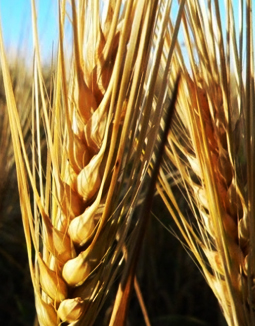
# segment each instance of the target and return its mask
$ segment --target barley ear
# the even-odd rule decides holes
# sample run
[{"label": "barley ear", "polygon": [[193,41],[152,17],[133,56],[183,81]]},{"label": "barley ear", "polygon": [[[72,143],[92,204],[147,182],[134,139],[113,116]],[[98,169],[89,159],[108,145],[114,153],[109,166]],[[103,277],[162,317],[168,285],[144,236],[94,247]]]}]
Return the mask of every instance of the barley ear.
[{"label": "barley ear", "polygon": [[[236,25],[231,1],[226,4],[225,10],[229,23],[226,38],[224,34],[218,0],[210,7],[198,1],[188,2],[183,20],[183,24],[189,59],[182,57],[181,51],[176,51],[175,69],[182,68],[182,75],[177,102],[177,111],[172,130],[169,135],[169,145],[167,150],[168,162],[161,171],[160,182],[166,192],[159,190],[164,200],[201,268],[205,278],[219,301],[228,325],[253,325],[255,320],[254,312],[253,269],[254,261],[253,202],[253,158],[254,146],[253,141],[254,127],[251,118],[254,95],[252,41],[251,3],[248,1],[246,5],[247,18],[245,22],[248,32],[246,41],[242,33],[240,41],[242,45],[238,48],[235,31]],[[193,217],[186,219],[173,194],[166,175],[173,166],[179,171],[178,183],[185,195]],[[247,44],[246,63],[246,83],[243,78],[242,48],[243,44]],[[215,25],[217,31],[215,36]]]},{"label": "barley ear", "polygon": [[[72,17],[69,23],[73,33],[72,58],[66,53],[65,32],[67,3],[60,2],[59,21],[60,37],[52,101],[48,101],[43,77],[37,28],[36,2],[32,0],[32,14],[35,51],[34,84],[35,104],[31,119],[35,139],[32,145],[33,161],[30,167],[15,102],[10,84],[4,49],[1,41],[1,58],[4,68],[5,85],[8,102],[9,119],[12,130],[24,225],[38,318],[40,325],[57,325],[63,322],[72,325],[92,325],[96,318],[123,262],[123,246],[129,248],[137,232],[137,225],[133,214],[143,187],[157,143],[157,137],[166,102],[166,94],[171,91],[167,83],[174,46],[180,24],[180,19],[173,32],[172,42],[168,43],[165,38],[169,31],[168,27],[171,6],[169,2],[153,1],[78,1],[71,0]],[[40,150],[44,137],[47,144],[47,159],[44,167]],[[28,182],[32,190],[33,207],[29,198]],[[35,261],[31,258],[34,249]]]}]

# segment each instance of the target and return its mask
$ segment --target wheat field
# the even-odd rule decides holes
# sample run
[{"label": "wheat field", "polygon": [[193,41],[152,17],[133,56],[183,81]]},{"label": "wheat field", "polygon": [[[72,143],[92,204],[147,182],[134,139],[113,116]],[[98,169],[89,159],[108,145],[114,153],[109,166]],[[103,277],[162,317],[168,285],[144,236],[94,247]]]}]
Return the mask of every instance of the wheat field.
[{"label": "wheat field", "polygon": [[[34,293],[36,313],[35,325],[45,326],[64,325],[99,325],[100,311],[105,311],[106,304],[111,300],[104,323],[111,326],[127,325],[134,291],[138,299],[145,325],[159,325],[160,321],[149,317],[154,307],[145,305],[139,285],[139,271],[146,275],[146,269],[142,268],[152,228],[161,223],[170,231],[168,237],[175,236],[195,263],[208,286],[214,294],[227,324],[233,326],[255,325],[254,302],[254,209],[253,200],[254,170],[253,166],[254,140],[253,112],[254,96],[253,18],[251,1],[226,1],[224,8],[219,1],[114,0],[104,1],[83,0],[59,1],[58,25],[59,29],[58,51],[49,86],[44,74],[38,32],[36,1],[31,0],[31,17],[34,46],[33,75],[28,99],[31,103],[21,102],[15,89],[2,34],[0,32],[0,54],[7,113],[3,123],[12,140],[13,154],[5,154],[10,164],[16,167],[17,183],[30,275]],[[161,228],[157,239],[163,250],[168,247]],[[152,221],[153,200],[163,208],[156,210],[156,219]],[[179,323],[202,324],[199,320],[179,319]],[[175,267],[165,264],[164,268],[170,276]],[[67,26],[73,31],[71,40],[66,34]],[[132,325],[141,324],[136,319],[132,319]],[[153,268],[160,268],[161,260]],[[174,288],[174,279],[168,279]]]}]

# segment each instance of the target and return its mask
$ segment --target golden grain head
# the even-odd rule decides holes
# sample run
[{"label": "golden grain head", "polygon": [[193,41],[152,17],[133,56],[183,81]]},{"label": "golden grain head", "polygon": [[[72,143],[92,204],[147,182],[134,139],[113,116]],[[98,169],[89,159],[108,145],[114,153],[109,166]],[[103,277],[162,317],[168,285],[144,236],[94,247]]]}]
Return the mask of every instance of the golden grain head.
[{"label": "golden grain head", "polygon": [[[174,57],[173,69],[182,71],[182,77],[180,82],[175,122],[169,137],[169,145],[164,168],[168,172],[175,169],[181,174],[178,180],[194,218],[185,218],[182,207],[179,207],[169,186],[166,175],[159,180],[165,192],[161,194],[190,248],[202,269],[205,277],[219,301],[228,325],[253,325],[255,320],[253,308],[254,260],[253,253],[255,246],[254,238],[251,231],[254,227],[254,177],[253,151],[254,153],[254,123],[250,121],[253,114],[254,91],[253,70],[254,65],[252,33],[245,36],[242,31],[244,26],[251,31],[252,27],[251,2],[242,3],[241,16],[246,9],[247,16],[239,27],[240,22],[235,19],[232,1],[225,4],[225,12],[229,23],[224,32],[221,9],[217,0],[209,5],[199,1],[187,2],[183,23],[186,48],[188,52],[188,58],[184,56],[180,44],[176,44],[177,50]],[[238,27],[240,32],[238,40],[236,33]],[[241,50],[247,46],[245,54]]]},{"label": "golden grain head", "polygon": [[[154,151],[157,146],[159,129],[167,100],[167,94],[172,91],[168,79],[173,51],[179,29],[185,1],[181,1],[177,22],[174,28],[170,28],[171,3],[167,1],[99,1],[71,0],[71,14],[69,18],[65,1],[59,3],[59,49],[51,101],[45,91],[40,54],[35,1],[31,0],[35,55],[34,66],[34,102],[31,120],[35,138],[32,142],[33,161],[30,167],[10,81],[2,38],[0,36],[0,52],[8,101],[8,111],[13,139],[23,218],[31,276],[35,292],[38,319],[41,326],[51,326],[66,322],[72,325],[83,322],[87,326],[92,325],[116,277],[123,259],[123,245],[128,247],[139,230],[136,223],[132,221],[134,209],[138,201],[138,196],[142,190]],[[73,34],[72,42],[73,58],[69,58],[65,52],[65,27],[70,21]],[[47,143],[47,157],[44,172],[41,151],[41,140]],[[30,200],[28,180],[33,194],[33,201]]]}]

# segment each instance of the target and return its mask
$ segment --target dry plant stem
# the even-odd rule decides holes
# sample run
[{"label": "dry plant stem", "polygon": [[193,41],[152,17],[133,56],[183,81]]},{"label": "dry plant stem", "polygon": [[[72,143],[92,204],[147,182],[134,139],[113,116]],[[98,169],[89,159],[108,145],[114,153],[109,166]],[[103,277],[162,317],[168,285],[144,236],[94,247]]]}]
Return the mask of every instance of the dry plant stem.
[{"label": "dry plant stem", "polygon": [[143,297],[138,281],[136,277],[134,279],[134,287],[136,294],[137,297],[142,311],[145,323],[146,326],[151,326],[150,320],[149,317],[146,306],[145,305]]}]

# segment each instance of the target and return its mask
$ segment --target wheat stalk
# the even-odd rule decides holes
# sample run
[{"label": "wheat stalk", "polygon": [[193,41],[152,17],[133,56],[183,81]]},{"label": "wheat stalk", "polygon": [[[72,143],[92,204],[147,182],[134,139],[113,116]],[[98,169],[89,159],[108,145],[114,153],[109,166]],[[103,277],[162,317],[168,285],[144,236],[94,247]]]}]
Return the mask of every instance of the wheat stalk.
[{"label": "wheat stalk", "polygon": [[[187,2],[183,19],[183,26],[189,63],[182,55],[180,48],[176,51],[176,67],[181,67],[183,73],[180,85],[175,125],[169,136],[169,146],[167,150],[168,163],[161,172],[160,181],[165,193],[159,188],[161,195],[173,216],[189,247],[195,256],[208,283],[214,292],[221,306],[228,325],[254,325],[255,320],[254,309],[254,196],[254,137],[253,106],[254,96],[252,20],[251,2],[239,2],[246,11],[246,18],[239,27],[240,38],[235,37],[238,24],[235,20],[231,1],[226,2],[227,30],[226,38],[222,26],[222,20],[218,0],[207,5],[202,1]],[[177,168],[180,174],[179,182],[183,188],[192,213],[195,219],[186,218],[169,186],[166,175],[173,166]],[[244,43],[247,47],[245,60],[246,66],[246,82],[243,77],[243,53]],[[245,40],[243,30],[245,25],[247,33]],[[239,14],[243,19],[243,8]]]},{"label": "wheat stalk", "polygon": [[[132,218],[147,172],[153,153],[169,87],[167,83],[169,68],[179,24],[170,33],[169,24],[171,3],[163,1],[87,1],[71,2],[73,38],[73,58],[70,67],[65,52],[65,30],[67,5],[64,0],[60,5],[59,23],[60,33],[59,50],[54,85],[53,105],[48,101],[43,80],[37,26],[35,2],[32,0],[33,31],[35,48],[34,83],[34,110],[32,114],[32,129],[35,139],[33,145],[33,165],[30,167],[25,147],[5,56],[2,36],[0,40],[0,52],[7,99],[10,125],[13,139],[22,213],[32,281],[34,286],[37,314],[40,325],[57,325],[63,321],[71,325],[92,325],[111,287],[123,259],[122,249],[131,242],[137,231],[136,224]],[[45,134],[48,149],[45,172],[43,168],[41,153],[41,140]],[[34,196],[32,205],[29,197],[28,179]],[[179,23],[184,4],[183,0],[179,14]],[[163,77],[160,70],[163,66]]]}]

